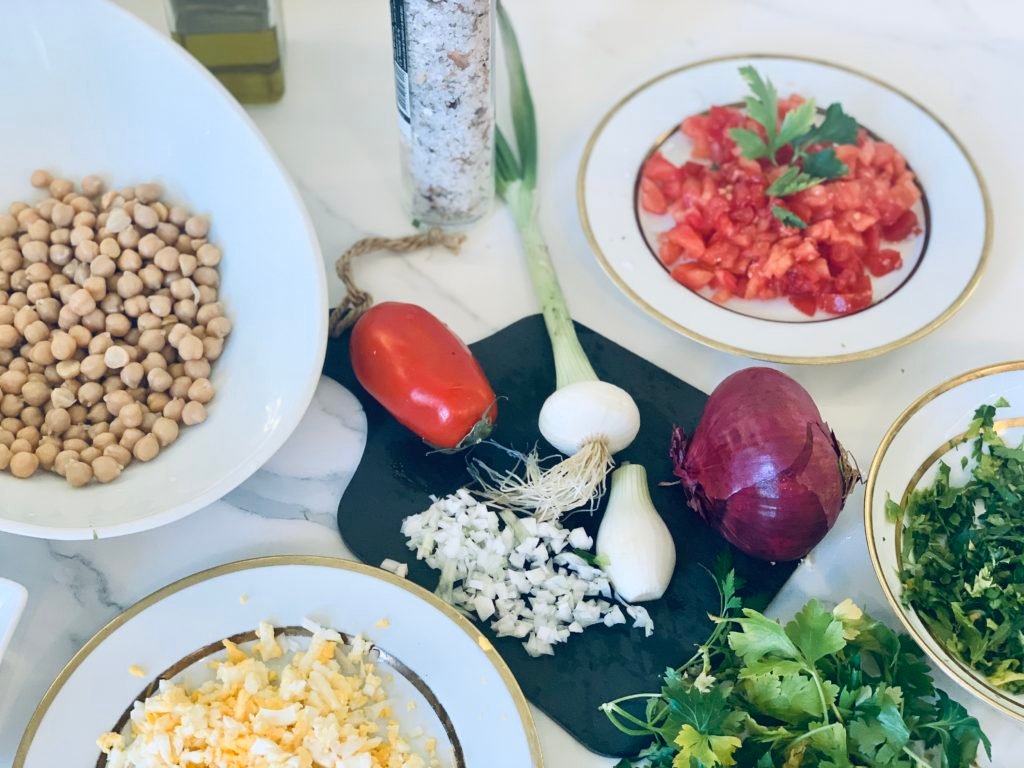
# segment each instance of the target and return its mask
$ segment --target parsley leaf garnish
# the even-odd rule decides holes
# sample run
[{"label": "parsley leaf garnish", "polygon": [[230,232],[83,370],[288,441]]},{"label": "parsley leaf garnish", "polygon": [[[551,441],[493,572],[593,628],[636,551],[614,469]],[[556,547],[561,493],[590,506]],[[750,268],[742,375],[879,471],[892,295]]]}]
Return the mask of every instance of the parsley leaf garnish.
[{"label": "parsley leaf garnish", "polygon": [[799,216],[788,209],[778,205],[772,205],[772,212],[775,217],[784,224],[790,226],[800,229],[804,229],[808,226]]},{"label": "parsley leaf garnish", "polygon": [[816,600],[808,603],[785,626],[741,604],[734,575],[717,564],[714,576],[720,592],[720,613],[711,636],[682,667],[665,672],[661,693],[625,697],[601,706],[615,727],[633,736],[650,735],[653,743],[633,760],[624,760],[615,768],[718,768],[722,766],[753,766],[757,768],[850,768],[869,765],[878,768],[970,768],[981,747],[990,753],[990,744],[975,718],[935,686],[921,650],[908,638],[866,615],[848,599],[830,611]]},{"label": "parsley leaf garnish", "polygon": [[[778,119],[778,94],[771,81],[764,79],[752,66],[743,66],[739,71],[752,92],[744,100],[748,116],[762,127],[764,134],[745,128],[734,128],[728,131],[744,158],[751,160],[767,159],[773,165],[780,150],[788,146],[792,149],[792,159],[783,172],[765,191],[771,197],[786,197],[829,180],[844,177],[850,169],[837,157],[833,146],[825,146],[812,153],[807,147],[840,144],[856,144],[858,129],[856,121],[844,112],[839,103],[830,104],[821,123],[814,125],[817,108],[814,99],[809,99],[785,113],[780,126]],[[772,212],[782,223],[804,229],[807,224],[785,208],[773,204]]]}]

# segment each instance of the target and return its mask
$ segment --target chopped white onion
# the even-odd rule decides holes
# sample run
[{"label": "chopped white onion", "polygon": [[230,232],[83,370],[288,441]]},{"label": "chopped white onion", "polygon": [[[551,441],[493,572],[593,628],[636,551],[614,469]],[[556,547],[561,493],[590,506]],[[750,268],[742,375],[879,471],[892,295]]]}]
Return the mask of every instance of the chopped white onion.
[{"label": "chopped white onion", "polygon": [[[590,550],[594,542],[582,528],[567,530],[557,522],[542,522],[532,518],[501,517],[462,488],[454,494],[436,500],[423,512],[406,518],[401,528],[416,556],[441,573],[438,594],[459,609],[489,624],[498,636],[524,639],[524,647],[530,656],[553,655],[555,646],[596,623],[611,626],[627,623],[621,609],[612,602],[613,592],[606,573],[571,550]],[[643,629],[649,637],[654,626],[646,610],[622,602],[637,628]]]}]

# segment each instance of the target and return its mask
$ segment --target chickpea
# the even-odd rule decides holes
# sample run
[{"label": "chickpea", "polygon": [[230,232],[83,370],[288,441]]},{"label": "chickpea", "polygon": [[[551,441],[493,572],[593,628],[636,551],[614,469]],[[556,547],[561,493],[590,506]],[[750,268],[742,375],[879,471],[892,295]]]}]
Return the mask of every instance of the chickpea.
[{"label": "chickpea", "polygon": [[88,346],[92,338],[92,332],[87,328],[80,324],[75,324],[67,329],[68,334],[73,338],[80,349]]},{"label": "chickpea", "polygon": [[118,443],[129,450],[133,450],[135,446],[145,433],[141,430],[137,428],[127,428],[120,424],[121,436]]},{"label": "chickpea", "polygon": [[120,408],[117,418],[128,428],[136,428],[142,424],[143,418],[143,412],[140,404],[134,401]]},{"label": "chickpea", "polygon": [[82,179],[81,184],[82,192],[89,198],[94,198],[100,195],[103,190],[103,181],[96,175],[87,175]]},{"label": "chickpea", "polygon": [[200,266],[214,268],[219,265],[222,257],[222,252],[217,246],[207,243],[199,247],[196,252],[197,259]]},{"label": "chickpea", "polygon": [[73,487],[82,487],[88,484],[93,478],[93,468],[87,463],[77,459],[70,459],[65,466],[64,475],[68,483]]},{"label": "chickpea", "polygon": [[136,327],[143,333],[151,330],[160,329],[164,322],[156,315],[150,312],[144,312],[136,321]]},{"label": "chickpea", "polygon": [[165,406],[162,412],[162,415],[177,422],[182,420],[185,401],[179,398],[170,400]]},{"label": "chickpea", "polygon": [[110,413],[115,416],[119,417],[122,409],[134,402],[134,398],[127,392],[122,390],[118,390],[106,394],[103,399]]},{"label": "chickpea", "polygon": [[160,329],[154,328],[143,331],[139,340],[138,345],[141,350],[148,353],[158,352],[163,349],[167,342],[167,336],[166,332]]},{"label": "chickpea", "polygon": [[182,275],[187,278],[192,276],[199,267],[197,256],[185,253],[179,255],[178,263],[179,261],[178,268]]},{"label": "chickpea", "polygon": [[[176,302],[173,307],[175,316],[186,323],[193,323],[197,314],[198,308],[194,300],[187,298]],[[193,329],[193,334],[199,329]]]},{"label": "chickpea", "polygon": [[153,264],[165,272],[175,272],[178,268],[180,255],[176,248],[169,246],[165,246],[155,253],[153,260]]},{"label": "chickpea", "polygon": [[122,298],[127,299],[137,296],[142,292],[144,286],[142,280],[137,274],[130,272],[124,272],[117,281],[117,292]]},{"label": "chickpea", "polygon": [[0,470],[7,469],[13,456],[13,455],[8,446],[0,443]]},{"label": "chickpea", "polygon": [[61,306],[59,300],[52,298],[45,298],[36,302],[36,309],[40,319],[50,325],[56,325],[59,320],[59,313]]},{"label": "chickpea", "polygon": [[53,389],[51,393],[51,405],[53,409],[48,414],[60,409],[67,409],[74,405],[77,400],[76,394],[72,392],[64,385]]},{"label": "chickpea", "polygon": [[116,234],[120,233],[127,229],[131,224],[131,217],[125,209],[120,207],[111,210],[106,219],[104,226],[110,232]]},{"label": "chickpea", "polygon": [[135,250],[129,249],[125,249],[120,255],[117,260],[117,265],[120,270],[127,273],[132,272],[138,272],[143,269],[141,256]]},{"label": "chickpea", "polygon": [[103,332],[93,337],[88,346],[88,353],[101,355],[105,353],[107,349],[113,345],[113,341],[111,336],[108,332]]},{"label": "chickpea", "polygon": [[[108,456],[114,459],[123,468],[129,465],[132,459],[132,451],[114,442],[111,443],[102,448],[103,456]],[[105,437],[109,436],[111,442],[116,439],[112,433],[106,433]]]},{"label": "chickpea", "polygon": [[117,370],[124,368],[129,363],[129,355],[125,348],[120,346],[111,346],[106,351],[104,355],[104,361],[108,369]]},{"label": "chickpea", "polygon": [[188,426],[191,426],[202,423],[206,420],[207,416],[205,407],[202,403],[191,401],[185,405],[182,411],[182,422]]},{"label": "chickpea", "polygon": [[[98,455],[100,451],[96,451],[96,456],[91,459],[92,470],[96,479],[102,483],[107,483],[112,481],[117,478],[122,470],[122,466],[113,457],[106,455]],[[83,461],[86,459],[86,455],[89,451],[96,450],[91,448],[82,454]]]},{"label": "chickpea", "polygon": [[63,198],[74,191],[74,185],[70,180],[61,178],[53,178],[47,186],[52,197],[59,199]]},{"label": "chickpea", "polygon": [[92,381],[96,381],[103,377],[107,372],[107,368],[102,354],[90,354],[81,361],[81,375]]},{"label": "chickpea", "polygon": [[14,292],[9,295],[7,302],[8,305],[19,310],[27,305],[27,298],[25,294],[20,292]]},{"label": "chickpea", "polygon": [[120,377],[125,386],[131,388],[135,388],[140,385],[146,373],[142,363],[136,362],[129,363],[121,370]]},{"label": "chickpea", "polygon": [[123,312],[130,318],[137,318],[143,314],[148,310],[148,302],[146,297],[137,295],[125,300],[124,303]]},{"label": "chickpea", "polygon": [[32,452],[25,451],[16,453],[10,458],[9,464],[9,468],[11,472],[15,477],[23,479],[30,477],[37,471],[40,462],[38,457]]},{"label": "chickpea", "polygon": [[184,227],[186,233],[193,238],[205,238],[209,230],[209,220],[207,216],[196,215],[186,220]]},{"label": "chickpea", "polygon": [[169,222],[162,222],[156,226],[155,232],[162,242],[168,245],[172,245],[176,242],[180,232],[179,227]]},{"label": "chickpea", "polygon": [[87,414],[86,420],[94,425],[103,422],[110,421],[111,415],[104,402],[99,402],[90,408]]},{"label": "chickpea", "polygon": [[90,427],[87,431],[88,435],[93,447],[97,448],[98,450],[103,451],[106,446],[117,442],[117,437],[110,431],[109,422],[100,422]]},{"label": "chickpea", "polygon": [[44,382],[35,380],[31,380],[26,382],[21,391],[21,396],[27,404],[34,406],[40,406],[49,401],[51,388]]},{"label": "chickpea", "polygon": [[143,359],[142,364],[147,374],[152,370],[157,368],[165,370],[167,369],[168,365],[167,361],[161,353],[150,353]]},{"label": "chickpea", "polygon": [[39,302],[43,301],[51,297],[48,282],[42,282],[38,281],[31,284],[26,291],[26,297],[30,303],[37,306]]},{"label": "chickpea", "polygon": [[178,378],[185,375],[184,366],[184,362],[175,362],[170,364],[167,370],[173,378]]},{"label": "chickpea", "polygon": [[103,387],[105,394],[108,394],[117,391],[127,391],[123,382],[117,374],[113,373],[103,381]]},{"label": "chickpea", "polygon": [[[86,227],[94,230],[98,222],[98,218],[94,212],[84,210],[76,212],[71,223],[73,227]],[[52,232],[51,234],[51,242],[52,240]]]},{"label": "chickpea", "polygon": [[50,173],[45,170],[40,169],[32,172],[30,178],[30,182],[32,186],[38,189],[46,189],[50,186],[53,179]]},{"label": "chickpea", "polygon": [[166,393],[154,392],[150,392],[146,399],[146,405],[150,412],[154,414],[162,413],[163,409],[171,399]]},{"label": "chickpea", "polygon": [[193,379],[200,379],[209,378],[211,371],[211,366],[208,360],[204,359],[188,361],[183,364],[183,374]]},{"label": "chickpea", "polygon": [[44,243],[48,243],[50,234],[52,227],[49,223],[40,217],[30,223],[27,228],[27,232],[31,240],[39,241]]},{"label": "chickpea", "polygon": [[18,228],[18,223],[14,216],[6,214],[0,214],[0,236],[5,237],[9,237],[17,232]]},{"label": "chickpea", "polygon": [[[72,430],[76,425],[81,425],[85,422],[87,414],[87,409],[85,405],[83,405],[80,398],[80,402],[68,408],[69,413],[72,419]],[[84,435],[84,430],[82,430],[82,434]],[[81,394],[81,389],[79,391]]]},{"label": "chickpea", "polygon": [[174,381],[170,373],[161,368],[152,368],[147,375],[147,381],[151,389],[157,392],[165,392],[170,389]]},{"label": "chickpea", "polygon": [[0,349],[10,349],[18,345],[21,340],[20,334],[14,326],[10,325],[0,325]]},{"label": "chickpea", "polygon": [[27,381],[27,375],[23,372],[15,370],[9,370],[0,375],[0,392],[7,394],[20,394],[23,387]]},{"label": "chickpea", "polygon": [[[79,453],[89,446],[82,438],[72,438],[65,434],[64,446],[66,450],[72,451]],[[73,425],[72,429],[77,429]],[[85,434],[84,429],[81,434]]]},{"label": "chickpea", "polygon": [[144,462],[148,462],[157,456],[160,450],[160,444],[157,438],[152,434],[147,434],[136,443],[132,451],[132,455],[138,460]]},{"label": "chickpea", "polygon": [[138,274],[146,289],[153,291],[159,290],[162,286],[164,281],[164,274],[156,264],[149,264],[139,270]]},{"label": "chickpea", "polygon": [[53,468],[58,475],[65,476],[68,464],[72,461],[77,461],[79,457],[78,451],[70,450],[65,448],[56,455]]},{"label": "chickpea", "polygon": [[179,356],[185,361],[196,360],[206,357],[213,360],[217,357],[209,354],[204,355],[204,342],[191,333],[187,333],[179,342],[177,347]]},{"label": "chickpea", "polygon": [[51,348],[49,340],[43,340],[38,342],[34,345],[29,353],[29,357],[32,362],[44,367],[53,365],[55,361]]},{"label": "chickpea", "polygon": [[145,204],[138,204],[133,207],[131,214],[136,225],[146,230],[151,230],[155,228],[159,222],[159,216],[153,208]]},{"label": "chickpea", "polygon": [[70,298],[67,305],[75,314],[81,317],[87,315],[91,312],[96,309],[96,302],[95,298],[89,291],[84,288],[80,288],[73,293]]},{"label": "chickpea", "polygon": [[30,453],[34,451],[33,447],[29,441],[23,438],[16,438],[12,443],[10,447],[11,452],[15,454],[22,453]]},{"label": "chickpea", "polygon": [[224,342],[223,339],[212,337],[203,338],[203,345],[204,357],[211,361],[215,361],[222,355]]},{"label": "chickpea", "polygon": [[109,292],[103,298],[99,305],[101,310],[108,315],[108,325],[110,315],[123,314],[124,302],[116,292]]},{"label": "chickpea", "polygon": [[60,450],[57,445],[50,443],[44,443],[35,449],[35,455],[39,461],[39,465],[44,469],[48,471],[52,470],[56,457]]},{"label": "chickpea", "polygon": [[95,239],[95,233],[92,227],[84,226],[76,226],[70,231],[69,241],[70,245],[75,248],[83,242]]},{"label": "chickpea", "polygon": [[151,260],[165,247],[164,241],[154,233],[149,233],[140,238],[138,246],[138,252],[144,259]]},{"label": "chickpea", "polygon": [[174,379],[170,388],[169,393],[172,398],[186,398],[190,387],[192,385],[192,381],[189,377],[182,375]]},{"label": "chickpea", "polygon": [[119,312],[106,315],[105,324],[106,331],[104,335],[108,334],[113,337],[123,338],[131,329],[132,325],[130,319],[125,315]]},{"label": "chickpea", "polygon": [[77,211],[72,206],[61,202],[56,202],[52,207],[50,219],[56,227],[68,227],[71,223]]}]

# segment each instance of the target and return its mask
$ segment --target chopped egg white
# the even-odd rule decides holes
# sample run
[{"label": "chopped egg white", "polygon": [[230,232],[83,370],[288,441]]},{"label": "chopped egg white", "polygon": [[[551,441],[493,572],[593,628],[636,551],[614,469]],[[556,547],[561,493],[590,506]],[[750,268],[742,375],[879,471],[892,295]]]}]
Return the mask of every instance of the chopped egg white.
[{"label": "chopped egg white", "polygon": [[[419,737],[402,732],[381,676],[370,656],[373,646],[360,636],[345,647],[339,634],[311,622],[303,622],[313,634],[307,648],[296,650],[288,659],[270,624],[260,623],[251,653],[225,639],[226,660],[212,662],[216,677],[193,690],[169,681],[162,681],[156,693],[133,707],[126,736],[114,732],[101,735],[96,743],[107,756],[107,768],[338,768],[438,768],[435,739],[426,739],[421,749],[414,748],[409,740]],[[267,662],[281,659],[272,669]]]},{"label": "chopped egg white", "polygon": [[[530,656],[553,655],[555,645],[566,642],[571,634],[582,632],[586,627],[601,623],[609,627],[628,622],[620,607],[613,603],[613,591],[606,573],[572,550],[590,550],[594,542],[582,528],[566,529],[557,522],[539,522],[532,517],[519,518],[507,511],[500,516],[473,497],[467,489],[461,489],[454,494],[434,501],[426,511],[406,518],[401,528],[417,558],[441,572],[437,594],[451,604],[489,624],[498,636],[519,637]],[[635,626],[650,636],[655,628],[646,610],[626,604],[620,598]]]}]

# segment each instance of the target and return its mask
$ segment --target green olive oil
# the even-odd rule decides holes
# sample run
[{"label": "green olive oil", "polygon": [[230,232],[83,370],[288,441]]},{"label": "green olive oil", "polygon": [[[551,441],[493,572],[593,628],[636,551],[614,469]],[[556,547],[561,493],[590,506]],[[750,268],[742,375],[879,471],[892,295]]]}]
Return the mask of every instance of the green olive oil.
[{"label": "green olive oil", "polygon": [[278,101],[284,93],[281,27],[273,21],[269,0],[235,0],[231,2],[204,0],[171,0],[172,37],[183,47],[210,70],[242,103],[266,103]]}]

